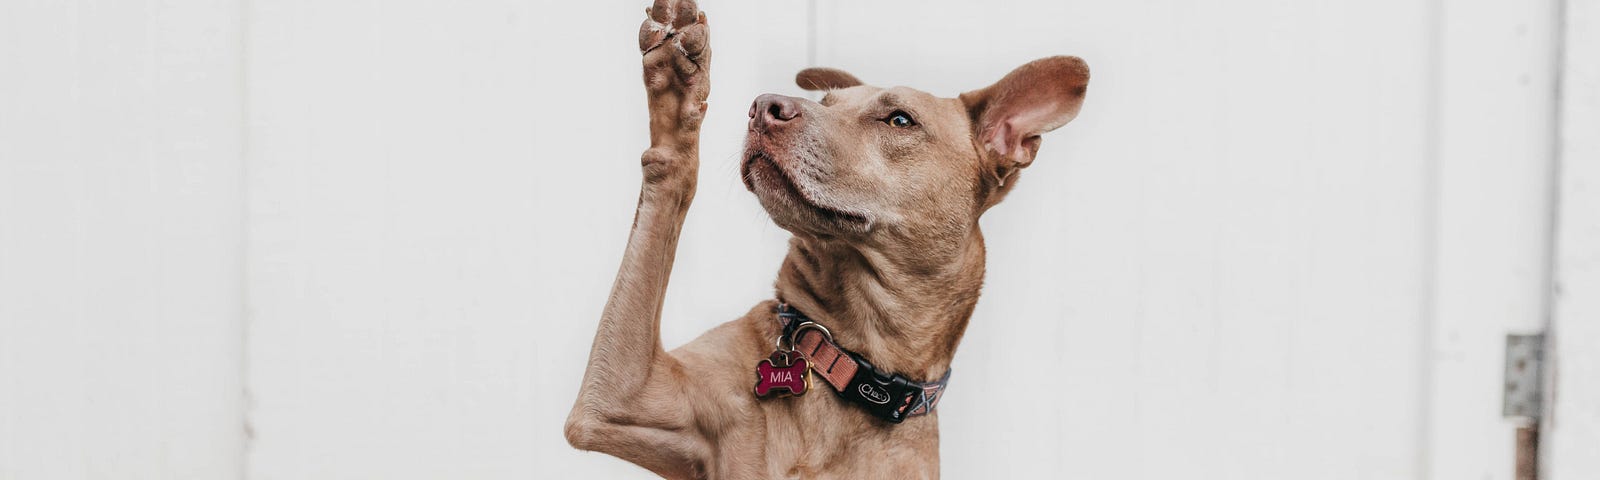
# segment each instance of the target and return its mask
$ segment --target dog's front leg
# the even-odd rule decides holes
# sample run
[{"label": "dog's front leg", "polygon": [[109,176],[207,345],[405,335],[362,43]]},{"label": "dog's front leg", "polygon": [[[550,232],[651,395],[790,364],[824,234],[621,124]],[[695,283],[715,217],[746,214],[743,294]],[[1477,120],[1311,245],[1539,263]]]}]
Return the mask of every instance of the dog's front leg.
[{"label": "dog's front leg", "polygon": [[663,299],[685,215],[696,190],[699,130],[709,89],[708,72],[710,53],[706,21],[692,0],[656,0],[640,30],[640,47],[644,57],[644,78],[649,99],[651,147],[642,154],[643,182],[634,222],[619,272],[601,318],[580,392],[566,425],[566,438],[577,448],[610,453],[667,477],[690,478],[704,477],[711,446],[695,427],[692,408],[685,400],[686,389],[692,388],[680,363],[660,346],[659,327]]}]

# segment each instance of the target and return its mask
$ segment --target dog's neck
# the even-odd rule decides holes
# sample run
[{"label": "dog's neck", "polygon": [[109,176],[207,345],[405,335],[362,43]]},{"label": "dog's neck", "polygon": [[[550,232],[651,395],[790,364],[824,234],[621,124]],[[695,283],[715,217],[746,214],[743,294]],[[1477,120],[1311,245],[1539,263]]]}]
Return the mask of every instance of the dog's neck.
[{"label": "dog's neck", "polygon": [[777,284],[778,297],[831,330],[837,343],[862,355],[883,370],[899,373],[920,382],[936,379],[945,373],[976,305],[984,272],[984,249],[981,235],[975,226],[963,240],[945,243],[936,248],[877,248],[836,240],[797,236],[790,240],[790,250],[780,269]]}]

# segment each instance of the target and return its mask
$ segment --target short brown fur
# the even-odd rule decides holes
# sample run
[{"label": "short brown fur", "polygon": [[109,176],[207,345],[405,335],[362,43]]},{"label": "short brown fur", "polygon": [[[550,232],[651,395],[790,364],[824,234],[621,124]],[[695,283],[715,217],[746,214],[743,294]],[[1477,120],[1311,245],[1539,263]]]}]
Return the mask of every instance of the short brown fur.
[{"label": "short brown fur", "polygon": [[[936,379],[947,370],[976,304],[984,273],[984,246],[977,218],[1003,198],[1039,149],[1040,135],[1076,117],[1088,83],[1087,65],[1075,57],[1050,57],[1021,66],[996,84],[949,99],[903,87],[877,88],[836,69],[807,69],[795,79],[803,88],[829,91],[821,102],[763,94],[753,107],[741,175],[777,224],[794,234],[776,282],[777,296],[831,329],[838,342],[887,370],[921,380]],[[743,317],[714,328],[681,348],[666,353],[659,337],[661,307],[685,213],[694,196],[698,166],[699,129],[709,91],[709,33],[706,18],[691,0],[656,0],[639,32],[650,115],[651,146],[642,156],[644,178],[635,220],[615,285],[601,318],[580,393],[566,425],[566,436],[574,447],[612,454],[670,478],[938,478],[938,413],[891,425],[830,393],[824,382],[811,382],[818,391],[799,397],[764,399],[753,396],[754,364],[771,352],[778,330],[772,301],[761,302]]]}]

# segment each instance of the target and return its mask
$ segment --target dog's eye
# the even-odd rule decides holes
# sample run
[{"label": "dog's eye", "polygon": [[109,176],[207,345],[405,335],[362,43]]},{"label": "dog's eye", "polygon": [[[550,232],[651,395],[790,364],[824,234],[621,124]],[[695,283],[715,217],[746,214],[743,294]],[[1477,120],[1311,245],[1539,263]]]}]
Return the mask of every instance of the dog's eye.
[{"label": "dog's eye", "polygon": [[900,111],[895,111],[888,117],[884,119],[885,123],[891,126],[902,128],[904,128],[916,125],[916,122],[906,112]]}]

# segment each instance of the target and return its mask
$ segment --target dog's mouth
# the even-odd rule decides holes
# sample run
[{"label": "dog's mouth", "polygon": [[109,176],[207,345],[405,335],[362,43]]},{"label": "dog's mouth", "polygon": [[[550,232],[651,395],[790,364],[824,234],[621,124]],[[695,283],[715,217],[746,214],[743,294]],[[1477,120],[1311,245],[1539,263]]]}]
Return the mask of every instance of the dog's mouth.
[{"label": "dog's mouth", "polygon": [[762,151],[748,152],[741,167],[741,175],[747,189],[761,197],[763,193],[780,197],[788,202],[801,207],[819,219],[846,227],[852,230],[866,231],[871,223],[868,217],[864,214],[826,205],[818,201],[769,155]]}]

